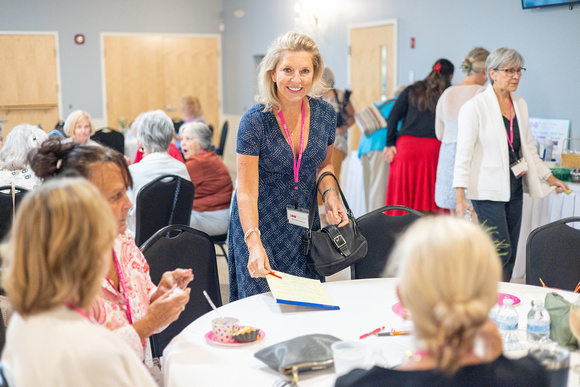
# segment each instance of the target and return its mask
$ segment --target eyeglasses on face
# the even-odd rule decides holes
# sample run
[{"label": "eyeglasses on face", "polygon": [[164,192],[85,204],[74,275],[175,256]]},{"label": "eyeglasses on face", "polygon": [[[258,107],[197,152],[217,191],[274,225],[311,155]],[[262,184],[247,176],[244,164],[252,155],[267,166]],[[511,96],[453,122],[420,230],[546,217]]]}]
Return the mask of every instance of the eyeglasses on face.
[{"label": "eyeglasses on face", "polygon": [[516,73],[520,75],[520,76],[524,74],[526,70],[526,68],[514,69],[504,69],[496,68],[493,70],[498,71],[502,71],[506,73],[506,75],[513,76],[511,77],[515,76]]}]

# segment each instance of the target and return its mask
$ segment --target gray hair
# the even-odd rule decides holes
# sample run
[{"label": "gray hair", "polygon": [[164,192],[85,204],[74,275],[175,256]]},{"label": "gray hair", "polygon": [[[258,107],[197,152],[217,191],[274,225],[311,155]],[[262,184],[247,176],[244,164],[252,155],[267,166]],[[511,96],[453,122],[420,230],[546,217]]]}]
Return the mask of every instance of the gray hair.
[{"label": "gray hair", "polygon": [[523,67],[524,63],[524,59],[522,55],[514,49],[502,47],[495,50],[488,56],[485,64],[486,72],[489,77],[491,83],[493,86],[494,80],[491,78],[489,70],[494,69],[502,68],[508,64],[512,64],[518,67]]},{"label": "gray hair", "polygon": [[182,136],[186,135],[194,137],[196,141],[200,146],[202,150],[212,151],[216,148],[212,141],[212,133],[208,126],[204,123],[200,122],[190,122],[182,125],[180,129],[180,135]]},{"label": "gray hair", "polygon": [[315,41],[306,34],[290,31],[276,38],[267,51],[259,66],[258,84],[259,88],[259,93],[256,97],[256,102],[265,105],[264,110],[266,112],[272,111],[274,107],[280,107],[281,103],[277,96],[277,88],[275,83],[272,79],[271,73],[275,70],[283,54],[287,51],[295,52],[304,51],[309,53],[311,57],[313,65],[313,74],[312,85],[309,94],[314,97],[319,97],[323,95],[327,88],[325,84],[321,80],[324,66],[321,54]]},{"label": "gray hair", "polygon": [[91,136],[95,134],[95,129],[93,124],[91,120],[91,116],[86,112],[81,110],[76,110],[69,114],[64,124],[64,128],[65,133],[69,136],[74,136],[75,127],[79,123],[85,120],[88,120],[90,127],[90,134]]},{"label": "gray hair", "polygon": [[335,80],[335,76],[331,68],[327,66],[325,66],[323,71],[322,80],[326,83],[327,87],[332,88],[334,88]]},{"label": "gray hair", "polygon": [[174,128],[173,122],[166,113],[161,110],[155,110],[142,114],[138,127],[137,138],[143,146],[145,153],[160,152],[167,152],[173,138]]},{"label": "gray hair", "polygon": [[41,129],[36,126],[28,124],[22,124],[13,128],[13,130],[7,135],[5,143],[0,152],[0,158],[2,159],[2,163],[0,163],[0,168],[5,168],[9,170],[15,170],[24,169],[28,166],[27,157],[30,150],[40,147],[41,143],[48,139],[48,135]]}]

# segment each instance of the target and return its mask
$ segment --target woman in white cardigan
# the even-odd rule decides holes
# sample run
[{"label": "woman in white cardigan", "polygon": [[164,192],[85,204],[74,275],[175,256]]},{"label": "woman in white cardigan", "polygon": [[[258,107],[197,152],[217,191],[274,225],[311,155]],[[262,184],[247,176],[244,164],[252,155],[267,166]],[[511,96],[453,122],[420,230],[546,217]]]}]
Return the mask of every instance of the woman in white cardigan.
[{"label": "woman in white cardigan", "polygon": [[[506,244],[500,253],[503,264],[503,281],[510,281],[514,264],[521,224],[523,191],[529,193],[532,198],[545,196],[554,190],[558,193],[568,190],[567,184],[555,178],[539,158],[534,147],[528,119],[528,111],[526,102],[514,93],[525,70],[523,57],[514,49],[500,48],[491,53],[486,60],[486,70],[491,83],[484,91],[463,105],[458,116],[458,136],[453,185],[456,189],[456,214],[462,217],[466,209],[477,214],[480,223],[493,228],[493,238]],[[466,197],[472,200],[473,208],[467,203]]]}]

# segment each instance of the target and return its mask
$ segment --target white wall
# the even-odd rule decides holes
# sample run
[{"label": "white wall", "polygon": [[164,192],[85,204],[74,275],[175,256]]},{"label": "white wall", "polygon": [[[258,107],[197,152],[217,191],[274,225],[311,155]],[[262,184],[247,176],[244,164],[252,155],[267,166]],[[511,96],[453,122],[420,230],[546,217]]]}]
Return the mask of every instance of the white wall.
[{"label": "white wall", "polygon": [[[503,46],[515,48],[525,57],[527,70],[517,93],[528,101],[531,116],[571,119],[574,138],[580,136],[580,4],[570,11],[566,6],[523,11],[520,0],[314,0],[304,1],[314,7],[323,8],[318,14],[320,28],[309,28],[297,24],[294,5],[303,1],[261,0],[224,0],[224,105],[224,111],[233,114],[241,114],[253,104],[254,86],[254,56],[263,55],[273,39],[283,32],[293,29],[311,33],[318,42],[325,62],[335,70],[338,88],[347,87],[347,38],[349,25],[396,18],[398,22],[398,78],[400,84],[409,83],[409,72],[414,72],[416,80],[426,77],[432,64],[438,57],[447,57],[458,67],[466,53],[475,46],[483,46],[490,50]],[[239,9],[245,10],[244,18],[236,18],[232,12]],[[410,49],[410,37],[416,38],[416,49]],[[462,80],[461,74],[457,69],[454,83]]]}]

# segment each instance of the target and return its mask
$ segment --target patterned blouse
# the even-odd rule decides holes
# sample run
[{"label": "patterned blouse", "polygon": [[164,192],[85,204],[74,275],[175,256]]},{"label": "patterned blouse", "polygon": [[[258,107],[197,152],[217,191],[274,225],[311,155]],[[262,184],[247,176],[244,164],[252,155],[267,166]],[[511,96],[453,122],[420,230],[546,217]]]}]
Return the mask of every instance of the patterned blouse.
[{"label": "patterned blouse", "polygon": [[[130,315],[133,322],[141,320],[146,313],[150,302],[150,297],[157,289],[150,279],[149,266],[129,232],[125,231],[117,236],[114,246],[121,272],[124,277],[127,297],[130,307]],[[129,321],[126,304],[126,297],[120,284],[120,291],[114,288],[107,278],[103,278],[100,295],[90,308],[89,316],[97,323],[102,325],[120,335],[142,359],[145,359],[145,349],[147,345],[147,340],[141,340]]]}]

